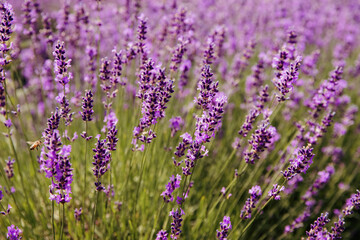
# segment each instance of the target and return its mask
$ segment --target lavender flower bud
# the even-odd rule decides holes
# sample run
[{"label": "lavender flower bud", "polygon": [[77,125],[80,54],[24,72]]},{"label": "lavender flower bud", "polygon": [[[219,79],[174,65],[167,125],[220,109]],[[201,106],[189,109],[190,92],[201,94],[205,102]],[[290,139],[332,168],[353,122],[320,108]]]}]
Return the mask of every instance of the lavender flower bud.
[{"label": "lavender flower bud", "polygon": [[233,229],[232,228],[231,221],[230,222],[230,217],[226,216],[224,216],[223,221],[224,222],[220,222],[220,231],[218,230],[216,230],[217,234],[216,235],[217,239],[222,240],[226,240],[228,235],[229,230]]},{"label": "lavender flower bud", "polygon": [[182,215],[185,215],[184,211],[180,208],[180,212],[179,209],[176,209],[176,212],[174,209],[170,212],[169,216],[171,216],[173,217],[173,221],[171,224],[171,238],[173,239],[177,239],[179,238],[182,231],[181,230],[182,223],[183,219],[182,220]]},{"label": "lavender flower bud", "polygon": [[167,202],[167,203],[171,201],[171,203],[174,199],[172,194],[174,190],[180,187],[181,180],[181,176],[177,174],[176,178],[174,175],[171,178],[170,176],[170,180],[166,186],[166,190],[163,192],[162,192],[161,196],[163,196],[165,202]]},{"label": "lavender flower bud", "polygon": [[252,125],[256,120],[260,113],[258,110],[252,108],[246,117],[246,119],[238,133],[238,134],[244,136],[242,137],[246,137],[248,133],[248,132],[252,130]]},{"label": "lavender flower bud", "polygon": [[260,198],[262,194],[261,187],[256,185],[249,190],[250,196],[250,198],[248,198],[240,214],[240,218],[245,219],[250,219],[251,217],[252,209],[254,209],[256,204]]},{"label": "lavender flower bud", "polygon": [[173,52],[173,55],[171,59],[170,69],[175,72],[178,68],[178,67],[181,63],[183,56],[187,50],[186,46],[188,43],[188,41],[181,39],[179,44],[178,44],[176,48]]},{"label": "lavender flower bud", "polygon": [[166,230],[160,230],[157,234],[156,240],[168,240],[167,235],[168,237],[168,234]]},{"label": "lavender flower bud", "polygon": [[83,99],[82,106],[83,111],[80,113],[82,117],[83,121],[90,121],[93,119],[92,116],[94,112],[93,107],[93,95],[91,91],[92,90],[87,90],[89,91],[85,91],[85,97],[81,98]]},{"label": "lavender flower bud", "polygon": [[279,194],[286,188],[283,186],[279,186],[278,184],[274,184],[273,186],[273,190],[272,188],[268,193],[268,196],[271,197],[272,197],[276,200],[280,200],[280,198],[281,198]]},{"label": "lavender flower bud", "polygon": [[210,105],[212,100],[218,91],[218,82],[214,82],[212,79],[213,74],[209,65],[205,65],[202,70],[202,78],[199,82],[198,86],[199,94],[198,98],[195,100],[198,105],[204,110],[208,110],[210,109]]},{"label": "lavender flower bud", "polygon": [[328,217],[328,213],[323,214],[322,212],[321,215],[321,216],[316,219],[318,220],[315,220],[314,224],[311,224],[310,229],[310,230],[306,232],[307,236],[311,239],[317,239],[318,234],[323,231],[324,226],[329,222],[330,222],[330,219]]},{"label": "lavender flower bud", "polygon": [[82,208],[78,208],[80,209],[75,208],[74,212],[74,216],[76,221],[80,221],[81,220],[81,216],[83,212],[82,213]]},{"label": "lavender flower bud", "polygon": [[246,151],[245,154],[245,162],[247,163],[254,164],[256,160],[260,159],[260,158],[259,154],[264,151],[267,147],[267,145],[272,142],[270,140],[274,137],[275,133],[274,129],[269,126],[269,123],[264,123],[258,127],[258,128],[253,135],[252,133],[251,139],[248,141],[251,148],[251,149]]},{"label": "lavender flower bud", "polygon": [[106,145],[106,140],[101,140],[98,137],[98,141],[93,151],[95,154],[93,158],[94,158],[94,162],[92,164],[95,166],[92,168],[95,178],[96,176],[96,183],[95,181],[96,190],[99,191],[103,191],[104,189],[100,181],[101,176],[105,174],[105,173],[108,169],[108,164],[110,160],[111,156],[109,150],[105,147]]},{"label": "lavender flower bud", "polygon": [[9,239],[13,240],[17,240],[22,239],[22,230],[20,229],[16,226],[14,225],[12,225],[7,228],[8,230],[6,237]]},{"label": "lavender flower bud", "polygon": [[289,160],[291,164],[291,165],[288,169],[283,172],[282,173],[284,177],[288,180],[292,179],[297,174],[302,172],[305,173],[312,163],[312,158],[313,160],[314,154],[312,153],[313,149],[313,148],[309,147],[312,145],[308,145],[307,147],[303,147],[302,149],[297,149],[296,151],[296,155],[297,155],[295,159]]},{"label": "lavender flower bud", "polygon": [[69,82],[72,77],[72,75],[68,73],[68,69],[71,65],[71,59],[67,60],[66,61],[65,53],[64,42],[62,42],[58,41],[54,51],[53,55],[55,59],[54,64],[54,69],[56,76],[55,80],[65,87],[65,85]]},{"label": "lavender flower bud", "polygon": [[174,117],[169,120],[170,124],[171,132],[171,137],[174,137],[175,133],[181,129],[181,128],[184,124],[184,120],[179,116],[175,117]]}]

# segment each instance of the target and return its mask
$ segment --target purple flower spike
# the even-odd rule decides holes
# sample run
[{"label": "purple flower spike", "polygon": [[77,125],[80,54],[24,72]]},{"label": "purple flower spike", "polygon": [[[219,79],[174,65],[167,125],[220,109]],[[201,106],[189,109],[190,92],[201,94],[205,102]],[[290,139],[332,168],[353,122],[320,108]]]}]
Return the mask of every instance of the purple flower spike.
[{"label": "purple flower spike", "polygon": [[106,147],[106,140],[100,140],[100,138],[98,138],[98,143],[97,141],[96,146],[93,150],[94,154],[95,153],[94,157],[94,161],[92,164],[95,166],[92,168],[95,178],[96,176],[96,183],[95,181],[96,190],[98,191],[102,191],[105,189],[102,185],[100,181],[101,176],[105,174],[105,173],[108,169],[109,166],[108,166],[111,156],[109,151]]},{"label": "purple flower spike", "polygon": [[214,82],[212,79],[213,74],[209,65],[205,65],[202,70],[202,79],[200,80],[198,85],[199,95],[197,99],[195,99],[195,102],[204,110],[209,110],[210,108],[211,102],[214,97],[218,91],[218,82]]},{"label": "purple flower spike", "polygon": [[217,234],[216,235],[217,239],[222,240],[226,240],[228,235],[229,230],[233,229],[232,228],[231,221],[230,222],[230,217],[226,216],[224,216],[223,221],[224,222],[220,222],[220,231],[218,230],[216,230]]},{"label": "purple flower spike", "polygon": [[163,196],[165,202],[172,202],[174,199],[172,194],[174,190],[180,187],[181,180],[181,176],[177,174],[176,178],[174,175],[171,177],[169,182],[166,186],[166,190],[163,192],[162,192],[161,196]]},{"label": "purple flower spike", "polygon": [[160,230],[157,234],[156,240],[168,240],[168,234],[166,230]]},{"label": "purple flower spike", "polygon": [[312,153],[313,149],[313,148],[309,147],[312,145],[308,145],[307,147],[303,147],[302,149],[297,149],[297,155],[295,159],[289,160],[291,164],[291,165],[288,169],[283,172],[282,173],[284,177],[288,180],[292,179],[294,176],[300,173],[305,173],[312,163],[312,158],[313,160],[314,154]]},{"label": "purple flower spike", "polygon": [[78,208],[80,209],[75,208],[74,212],[74,216],[76,221],[80,221],[81,220],[81,216],[83,212],[82,213],[82,208]]},{"label": "purple flower spike", "polygon": [[353,209],[359,209],[360,207],[360,191],[356,189],[357,193],[352,195],[349,199],[347,199],[345,208],[344,208],[342,212],[346,216],[353,214]]},{"label": "purple flower spike", "polygon": [[339,215],[339,219],[338,221],[334,223],[334,227],[331,228],[331,230],[332,230],[330,234],[332,240],[333,239],[340,239],[342,238],[341,235],[343,231],[344,233],[345,227],[344,228],[345,223],[344,218],[340,216]]},{"label": "purple flower spike", "polygon": [[175,117],[174,117],[169,120],[170,122],[171,133],[171,137],[173,137],[177,131],[179,131],[184,124],[184,120],[179,116]]},{"label": "purple flower spike", "polygon": [[18,226],[12,225],[7,228],[8,230],[6,238],[12,240],[17,240],[22,239],[22,230],[17,227]]},{"label": "purple flower spike", "polygon": [[276,200],[280,200],[280,198],[281,198],[279,194],[286,189],[285,188],[284,186],[279,186],[278,184],[274,184],[273,186],[273,190],[272,188],[268,193],[268,196],[271,197],[272,197]]},{"label": "purple flower spike", "polygon": [[250,196],[250,198],[248,198],[240,214],[240,218],[245,219],[250,219],[251,217],[252,209],[254,209],[256,204],[260,198],[262,194],[262,191],[260,187],[256,185],[249,190]]},{"label": "purple flower spike", "polygon": [[183,219],[182,220],[182,215],[185,215],[184,211],[180,208],[180,212],[179,209],[176,209],[176,212],[174,209],[170,212],[169,216],[171,216],[173,217],[173,221],[171,224],[171,238],[173,239],[177,239],[179,238],[182,231],[181,230],[182,223]]},{"label": "purple flower spike", "polygon": [[81,114],[83,121],[90,121],[93,119],[92,116],[94,112],[93,107],[93,95],[91,91],[92,90],[87,90],[89,91],[85,91],[85,97],[81,98],[83,99],[82,106],[82,110]]},{"label": "purple flower spike", "polygon": [[50,188],[50,200],[56,200],[57,204],[61,203],[63,204],[70,201],[71,185],[73,178],[72,170],[70,161],[71,145],[64,145],[59,152],[58,157],[55,168],[54,180]]},{"label": "purple flower spike", "polygon": [[311,224],[310,229],[310,230],[306,232],[307,236],[311,239],[325,239],[323,238],[316,238],[319,236],[319,232],[320,234],[324,231],[324,227],[329,221],[330,223],[330,219],[328,217],[328,213],[323,214],[322,212],[321,215],[321,216],[316,219],[318,220],[315,220],[314,224]]},{"label": "purple flower spike", "polygon": [[188,43],[188,41],[181,39],[179,44],[178,44],[176,48],[173,52],[173,57],[172,55],[170,69],[175,72],[178,68],[182,61],[183,56],[187,50],[186,46]]},{"label": "purple flower spike", "polygon": [[62,42],[58,41],[54,51],[53,55],[55,59],[54,64],[54,69],[56,76],[55,80],[59,83],[65,87],[66,84],[71,80],[72,76],[72,75],[68,73],[68,69],[71,65],[71,59],[67,60],[66,61],[65,53],[64,42]]},{"label": "purple flower spike", "polygon": [[6,120],[4,120],[4,123],[5,127],[10,128],[12,126],[12,122],[10,118]]}]

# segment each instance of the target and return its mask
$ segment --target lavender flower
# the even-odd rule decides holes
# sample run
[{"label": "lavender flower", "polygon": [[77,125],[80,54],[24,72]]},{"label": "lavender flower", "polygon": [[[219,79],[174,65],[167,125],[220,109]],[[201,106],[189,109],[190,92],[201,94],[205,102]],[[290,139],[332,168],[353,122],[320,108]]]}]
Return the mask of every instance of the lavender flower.
[{"label": "lavender flower", "polygon": [[181,63],[183,56],[187,50],[186,46],[188,43],[188,41],[183,39],[180,39],[180,43],[178,44],[176,48],[173,52],[173,57],[172,55],[170,69],[175,72],[178,68],[178,67]]},{"label": "lavender flower", "polygon": [[177,174],[175,178],[174,174],[171,178],[170,176],[170,180],[166,186],[166,190],[163,192],[162,192],[161,196],[163,196],[165,202],[169,202],[174,200],[172,193],[174,192],[174,190],[180,187],[181,180],[181,176]]},{"label": "lavender flower", "polygon": [[99,78],[100,78],[102,83],[101,84],[102,89],[107,95],[108,98],[109,96],[109,91],[110,91],[112,86],[110,81],[111,77],[111,72],[110,67],[111,61],[110,61],[106,58],[105,58],[101,60],[102,64],[101,63]]},{"label": "lavender flower", "polygon": [[95,178],[96,176],[96,183],[95,181],[96,190],[99,191],[103,191],[104,189],[100,181],[101,176],[105,174],[109,167],[108,165],[111,157],[109,150],[106,147],[106,140],[100,140],[100,136],[98,136],[98,141],[93,151],[95,153],[94,157],[94,161],[92,164],[95,166],[92,168]]},{"label": "lavender flower", "polygon": [[169,120],[170,124],[171,132],[171,137],[174,137],[175,133],[181,129],[181,128],[184,124],[184,120],[179,116],[175,117],[174,117]]},{"label": "lavender flower", "polygon": [[273,190],[272,188],[268,193],[268,196],[271,197],[272,197],[276,200],[280,200],[281,196],[279,195],[283,190],[284,192],[285,187],[283,186],[279,186],[278,184],[274,184],[273,186]]},{"label": "lavender flower", "polygon": [[65,54],[66,52],[64,46],[64,42],[62,42],[58,41],[54,51],[53,55],[55,59],[54,64],[54,69],[56,76],[55,80],[59,83],[65,87],[72,77],[72,73],[68,73],[68,69],[71,65],[71,59],[67,60],[66,59]]},{"label": "lavender flower", "polygon": [[334,174],[335,170],[333,166],[332,165],[328,165],[324,171],[322,171],[318,172],[318,177],[313,184],[309,188],[302,198],[304,200],[309,200],[311,197],[316,195],[320,189],[322,189],[325,185],[330,179],[333,174]]},{"label": "lavender flower", "polygon": [[292,62],[289,67],[280,73],[281,75],[273,80],[274,84],[281,94],[277,96],[277,100],[280,102],[285,101],[287,98],[287,94],[292,91],[294,85],[298,78],[299,73],[299,69],[302,59],[299,55],[295,60],[293,64]]},{"label": "lavender flower", "polygon": [[[187,132],[180,136],[183,139],[176,148],[177,150],[174,154],[179,158],[185,155],[185,151],[189,148],[190,144],[192,144],[193,140],[191,135]],[[174,159],[174,164],[177,165],[175,160]]]},{"label": "lavender flower", "polygon": [[69,105],[69,100],[65,97],[67,96],[63,95],[58,97],[57,98],[57,99],[61,106],[60,111],[62,117],[65,121],[65,125],[67,126],[71,123],[73,119],[72,118],[73,113],[70,113],[71,109]]},{"label": "lavender flower", "polygon": [[204,66],[208,65],[212,64],[212,63],[214,59],[215,47],[214,36],[210,37],[209,37],[207,41],[207,48],[204,52],[204,58],[203,63],[206,65]]},{"label": "lavender flower", "polygon": [[183,219],[182,220],[182,215],[185,215],[184,211],[180,208],[180,212],[179,209],[176,209],[176,212],[173,208],[172,212],[171,210],[169,216],[171,216],[173,217],[173,221],[171,224],[171,238],[173,239],[177,239],[179,238],[182,231],[181,230],[182,223]]},{"label": "lavender flower", "polygon": [[310,215],[310,210],[309,208],[305,208],[307,209],[302,213],[289,225],[285,226],[284,233],[289,233],[294,231],[294,230],[303,226],[303,222],[309,218],[311,214]]},{"label": "lavender flower", "polygon": [[93,95],[91,91],[92,90],[87,90],[89,91],[85,91],[85,97],[81,98],[83,99],[82,108],[84,110],[80,113],[82,117],[83,121],[90,121],[93,119],[92,116],[94,112],[93,107]]},{"label": "lavender flower", "polygon": [[199,96],[195,100],[196,103],[204,110],[208,110],[210,109],[210,105],[212,100],[218,91],[218,82],[214,82],[212,79],[213,74],[209,65],[205,65],[202,70],[202,74],[201,72],[202,78],[198,84]]},{"label": "lavender flower", "polygon": [[271,126],[270,127],[268,122],[263,122],[265,123],[262,123],[251,137],[252,138],[248,141],[251,148],[251,149],[246,151],[245,154],[245,162],[247,163],[254,164],[256,160],[260,159],[260,158],[259,154],[264,151],[267,147],[267,145],[272,142],[270,141],[274,136],[276,132],[276,129]]},{"label": "lavender flower", "polygon": [[352,195],[349,199],[347,199],[345,208],[342,211],[345,216],[347,216],[353,214],[353,209],[359,209],[360,207],[360,191],[356,189],[357,193]]},{"label": "lavender flower", "polygon": [[5,216],[10,214],[10,211],[12,208],[10,204],[8,204],[8,206],[6,210],[4,211],[0,211],[0,214]]},{"label": "lavender flower", "polygon": [[322,212],[321,215],[321,216],[316,219],[318,220],[315,220],[314,224],[311,224],[310,230],[306,232],[307,236],[311,239],[317,239],[318,234],[322,232],[324,227],[330,220],[328,217],[328,213],[323,214]]},{"label": "lavender flower", "polygon": [[260,197],[262,194],[261,187],[256,185],[249,190],[250,196],[250,198],[248,198],[240,214],[240,218],[245,219],[250,219],[251,217],[252,209],[254,209],[256,204],[260,198]]},{"label": "lavender flower", "polygon": [[76,221],[80,221],[81,220],[81,216],[83,212],[82,213],[82,208],[75,208],[74,212],[74,216]]},{"label": "lavender flower", "polygon": [[185,163],[185,167],[182,168],[184,176],[192,175],[191,171],[194,167],[197,160],[207,155],[208,152],[203,144],[210,141],[211,138],[215,136],[215,131],[220,127],[223,113],[224,113],[224,107],[227,102],[227,98],[225,95],[221,95],[212,100],[216,101],[212,107],[209,111],[204,111],[201,117],[197,117],[196,128],[194,135],[195,139],[190,145],[186,155]]},{"label": "lavender flower", "polygon": [[312,163],[312,158],[313,160],[314,154],[312,153],[313,149],[313,148],[309,147],[312,145],[307,145],[309,146],[305,147],[296,150],[296,158],[291,160],[289,160],[291,164],[291,165],[288,169],[283,172],[282,173],[284,177],[288,180],[292,179],[293,177],[299,173],[305,173]]},{"label": "lavender flower", "polygon": [[332,230],[330,234],[332,240],[333,239],[341,239],[341,235],[342,233],[345,229],[344,224],[345,226],[345,222],[343,217],[339,216],[339,220],[338,221],[334,223],[334,227],[331,227],[331,231]]},{"label": "lavender flower", "polygon": [[259,115],[259,111],[256,109],[252,109],[248,114],[247,116],[246,114],[246,119],[238,133],[238,134],[244,136],[242,137],[246,137],[248,133],[248,132],[252,130],[252,125],[256,120],[256,119]]},{"label": "lavender flower", "polygon": [[137,36],[139,41],[138,41],[137,45],[138,49],[138,52],[142,54],[143,56],[143,60],[147,59],[144,47],[145,45],[144,41],[146,40],[147,28],[147,19],[143,14],[138,17],[139,21],[138,30],[138,36]]},{"label": "lavender flower", "polygon": [[63,204],[70,201],[71,185],[73,178],[72,170],[70,161],[71,145],[64,145],[56,155],[57,159],[53,159],[55,163],[55,167],[53,175],[55,181],[52,181],[52,185],[50,187],[50,200],[56,200],[57,204],[61,203]]},{"label": "lavender flower", "polygon": [[56,108],[56,111],[51,113],[51,115],[49,119],[48,117],[47,123],[47,127],[42,134],[42,136],[44,139],[44,143],[46,144],[50,144],[50,138],[52,137],[53,133],[56,129],[58,129],[60,121],[60,113],[58,108]]},{"label": "lavender flower", "polygon": [[156,240],[167,240],[168,238],[168,236],[167,238],[168,234],[166,230],[160,230],[157,234]]},{"label": "lavender flower", "polygon": [[5,127],[10,128],[12,126],[12,122],[10,118],[5,120],[4,119],[4,123]]},{"label": "lavender flower", "polygon": [[226,240],[228,235],[229,230],[233,229],[232,228],[231,221],[230,222],[230,217],[226,216],[224,216],[223,221],[224,222],[220,222],[220,231],[218,230],[216,230],[217,234],[216,235],[217,239],[222,240]]},{"label": "lavender flower", "polygon": [[17,240],[22,239],[22,230],[17,227],[18,226],[12,225],[7,228],[8,229],[7,236],[6,234],[7,239],[13,240]]},{"label": "lavender flower", "polygon": [[111,81],[114,88],[116,89],[116,86],[119,82],[123,87],[127,83],[121,80],[122,70],[122,66],[125,62],[123,58],[124,58],[124,55],[122,51],[116,52],[115,48],[113,51],[114,52],[113,65]]},{"label": "lavender flower", "polygon": [[164,118],[165,116],[166,103],[169,102],[172,93],[174,92],[173,87],[173,81],[166,78],[165,74],[165,70],[158,67],[155,70],[153,67],[154,62],[150,59],[149,59],[143,64],[144,68],[141,72],[139,82],[140,88],[137,96],[142,100],[142,117],[139,124],[134,129],[133,134],[134,138],[133,140],[133,144],[136,145],[136,140],[139,139],[140,141],[150,143],[152,139],[156,137],[156,133],[151,130],[145,131],[146,129],[150,128],[151,125],[155,125],[159,119]]},{"label": "lavender flower", "polygon": [[9,156],[8,159],[9,160],[5,160],[6,164],[5,168],[4,169],[6,175],[8,179],[12,178],[14,175],[14,168],[13,164],[15,163],[15,160],[10,158]]},{"label": "lavender flower", "polygon": [[327,109],[330,104],[334,104],[337,97],[340,96],[343,90],[344,86],[343,86],[338,83],[341,83],[342,79],[343,68],[341,67],[337,67],[331,74],[330,78],[322,83],[317,91],[317,92],[313,97],[311,102],[308,106],[314,110],[312,114],[315,119],[319,116],[319,112],[323,109]]},{"label": "lavender flower", "polygon": [[109,151],[115,151],[116,149],[116,145],[118,141],[118,138],[116,136],[118,132],[118,131],[115,126],[113,126],[109,128],[108,131],[106,138],[107,138],[107,146]]}]

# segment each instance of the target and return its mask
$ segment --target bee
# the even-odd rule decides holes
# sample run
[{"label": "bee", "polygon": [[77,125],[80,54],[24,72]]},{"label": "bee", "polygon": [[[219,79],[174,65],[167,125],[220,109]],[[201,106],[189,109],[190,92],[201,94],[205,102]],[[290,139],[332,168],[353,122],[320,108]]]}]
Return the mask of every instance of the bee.
[{"label": "bee", "polygon": [[27,142],[30,146],[30,150],[34,150],[35,148],[38,149],[42,143],[42,141],[41,140],[37,140],[33,142]]}]

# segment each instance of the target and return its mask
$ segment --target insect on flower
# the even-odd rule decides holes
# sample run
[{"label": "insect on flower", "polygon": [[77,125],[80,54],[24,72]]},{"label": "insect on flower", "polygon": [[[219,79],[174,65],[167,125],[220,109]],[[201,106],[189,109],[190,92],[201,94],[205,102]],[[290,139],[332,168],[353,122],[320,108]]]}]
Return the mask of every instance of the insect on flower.
[{"label": "insect on flower", "polygon": [[38,149],[42,143],[42,141],[41,140],[37,140],[33,142],[29,141],[27,142],[30,146],[30,150],[34,150],[35,148]]}]

